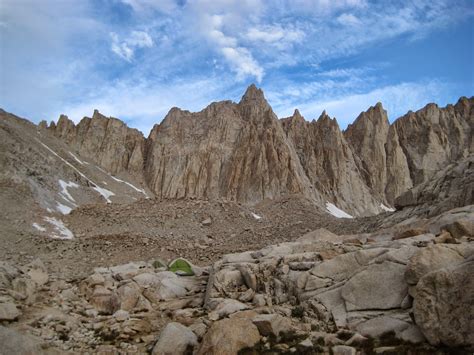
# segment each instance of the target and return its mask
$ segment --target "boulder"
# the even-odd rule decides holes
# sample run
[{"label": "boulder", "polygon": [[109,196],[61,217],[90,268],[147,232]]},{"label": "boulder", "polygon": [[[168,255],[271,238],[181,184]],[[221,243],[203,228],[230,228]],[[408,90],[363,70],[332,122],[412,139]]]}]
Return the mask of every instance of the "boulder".
[{"label": "boulder", "polygon": [[419,343],[424,341],[425,339],[418,328],[411,321],[407,314],[404,318],[403,314],[399,316],[395,315],[384,315],[370,319],[360,323],[355,327],[357,331],[364,336],[374,338],[378,338],[392,331],[396,338],[405,341],[413,343]]},{"label": "boulder", "polygon": [[29,355],[59,354],[62,353],[53,349],[49,349],[45,343],[40,339],[30,335],[23,334],[13,329],[7,328],[0,325],[0,355],[22,354]]},{"label": "boulder", "polygon": [[289,333],[292,329],[291,322],[289,319],[284,317],[277,314],[260,314],[253,318],[253,322],[257,327],[261,335],[264,336],[277,338],[281,335],[285,333]]},{"label": "boulder", "polygon": [[12,283],[12,287],[14,291],[19,293],[23,295],[23,297],[27,299],[27,303],[31,303],[33,302],[35,298],[36,288],[37,287],[35,282],[29,278],[23,277],[19,277],[15,279],[14,279]]},{"label": "boulder", "polygon": [[149,287],[156,288],[154,287],[159,287],[161,283],[161,278],[157,274],[153,273],[142,273],[132,278],[139,286],[140,286],[144,288]]},{"label": "boulder", "polygon": [[424,275],[430,272],[441,268],[460,263],[464,260],[463,256],[459,254],[456,250],[449,246],[441,244],[436,244],[422,249],[409,260],[405,274],[405,278],[408,284],[412,285],[416,285],[419,279]]},{"label": "boulder", "polygon": [[210,319],[216,320],[227,316],[236,312],[249,309],[249,306],[236,300],[232,299],[225,299],[219,303],[216,307],[209,315]]},{"label": "boulder", "polygon": [[197,337],[191,329],[179,323],[172,322],[167,324],[165,328],[161,332],[157,342],[153,348],[152,355],[181,355],[191,353],[193,349],[198,343]]},{"label": "boulder", "polygon": [[124,284],[117,289],[117,294],[119,298],[121,306],[121,309],[127,311],[131,311],[136,305],[141,295],[141,291],[140,287],[134,282],[129,282]]},{"label": "boulder", "polygon": [[356,349],[353,347],[348,346],[344,345],[336,345],[331,348],[332,352],[333,355],[356,355]]},{"label": "boulder", "polygon": [[310,272],[311,274],[321,278],[329,278],[336,282],[341,281],[350,277],[361,267],[368,264],[370,260],[388,251],[386,248],[373,248],[339,255],[327,261],[325,261],[315,266]]},{"label": "boulder", "polygon": [[460,238],[464,236],[470,237],[474,237],[474,221],[473,221],[466,218],[465,219],[461,219],[449,224],[445,225],[441,228],[446,230],[455,238]]},{"label": "boulder", "polygon": [[99,313],[111,315],[115,313],[120,307],[120,300],[116,293],[109,290],[102,286],[96,286],[92,295],[89,302]]},{"label": "boulder", "polygon": [[342,287],[341,296],[345,301],[346,309],[349,311],[379,309],[387,309],[400,308],[403,301],[407,295],[408,290],[408,286],[404,278],[405,266],[394,262],[386,261],[380,264],[371,264],[364,270],[354,276]]},{"label": "boulder", "polygon": [[205,335],[198,353],[200,355],[225,355],[238,354],[239,351],[246,348],[253,348],[260,340],[260,335],[258,329],[249,319],[243,318],[233,318],[231,319],[225,319],[218,321],[213,324]]},{"label": "boulder", "polygon": [[34,261],[28,264],[22,268],[22,271],[30,277],[38,286],[42,286],[48,282],[49,278],[46,267],[40,259],[35,259]]},{"label": "boulder", "polygon": [[431,345],[443,344],[450,347],[474,345],[474,306],[473,300],[474,290],[474,260],[472,259],[463,263],[431,272],[422,277],[416,287],[416,296],[414,300],[414,316],[417,324]]},{"label": "boulder", "polygon": [[0,321],[11,321],[15,320],[22,314],[20,310],[18,310],[15,304],[11,302],[8,302],[4,303],[0,303]]}]

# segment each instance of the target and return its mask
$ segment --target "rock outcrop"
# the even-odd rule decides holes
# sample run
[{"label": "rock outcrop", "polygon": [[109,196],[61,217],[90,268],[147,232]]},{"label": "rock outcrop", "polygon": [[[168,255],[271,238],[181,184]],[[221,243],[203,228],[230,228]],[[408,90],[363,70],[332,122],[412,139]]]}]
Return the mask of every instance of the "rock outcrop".
[{"label": "rock outcrop", "polygon": [[84,118],[77,126],[64,115],[47,129],[82,155],[88,157],[111,173],[128,173],[138,181],[143,182],[161,199],[191,197],[212,199],[223,198],[249,204],[290,194],[303,194],[325,209],[328,202],[352,215],[358,216],[375,214],[390,209],[396,198],[413,188],[427,182],[446,166],[467,158],[474,150],[472,129],[474,125],[473,98],[461,98],[456,104],[441,108],[433,103],[416,112],[409,112],[390,125],[385,111],[380,102],[363,113],[342,133],[337,122],[324,112],[318,119],[308,123],[297,110],[292,117],[278,120],[260,89],[251,84],[239,103],[228,101],[216,102],[196,114],[173,107],[161,123],[154,126],[147,139],[115,118],[107,118],[95,111],[92,118]]},{"label": "rock outcrop", "polygon": [[[209,266],[198,268],[190,263],[195,275],[181,276],[179,270],[172,272],[173,263],[161,263],[156,260],[132,262],[115,266],[95,268],[92,274],[82,279],[68,279],[48,273],[44,263],[37,259],[22,267],[16,267],[4,262],[0,263],[0,319],[7,328],[0,327],[0,339],[4,340],[8,350],[22,349],[22,338],[25,347],[35,349],[46,341],[53,351],[113,353],[117,352],[167,354],[308,353],[382,353],[389,345],[391,353],[437,353],[440,347],[449,347],[461,353],[469,353],[473,351],[472,322],[473,267],[474,247],[469,221],[474,220],[474,206],[466,206],[423,221],[420,230],[424,234],[410,233],[411,225],[397,226],[369,234],[336,235],[323,229],[310,232],[293,241],[268,246],[259,250],[228,254]],[[439,238],[451,229],[457,238],[447,241]],[[400,231],[406,238],[398,238]]]},{"label": "rock outcrop", "polygon": [[427,181],[448,164],[456,162],[474,152],[473,147],[472,131],[474,124],[474,113],[472,109],[474,98],[461,97],[455,105],[449,105],[444,108],[440,108],[435,104],[430,104],[415,112],[410,112],[396,120],[389,127],[385,110],[378,104],[360,115],[354,123],[345,131],[345,135],[353,150],[360,159],[361,170],[366,181],[374,196],[384,199],[391,205],[397,197],[411,188]]},{"label": "rock outcrop", "polygon": [[305,193],[311,195],[308,182],[295,151],[291,147],[277,118],[265,99],[262,91],[254,86],[250,86],[239,104],[226,101],[212,104],[198,114],[173,108],[160,125],[155,125],[148,137],[145,175],[148,185],[159,197],[166,198],[198,197],[213,198],[220,197],[245,202],[257,202],[267,198],[274,198],[284,194]]},{"label": "rock outcrop", "polygon": [[295,149],[313,190],[320,192],[324,196],[326,201],[333,201],[335,205],[346,211],[350,211],[357,215],[374,214],[380,211],[380,202],[373,197],[356,164],[354,155],[340,129],[336,120],[330,118],[324,111],[317,121],[307,122],[296,109],[294,116],[281,120],[282,124],[290,141]]},{"label": "rock outcrop", "polygon": [[52,132],[54,136],[63,140],[74,150],[80,154],[91,159],[108,171],[114,174],[125,171],[139,178],[142,177],[143,172],[145,141],[144,137],[138,130],[129,128],[125,123],[115,118],[107,118],[95,110],[92,117],[93,118],[85,117],[76,125],[66,115],[61,115],[57,123],[49,126],[48,130]]},{"label": "rock outcrop", "polygon": [[385,145],[387,144],[388,133],[390,125],[388,119],[387,113],[383,108],[380,102],[373,107],[370,107],[366,112],[362,112],[354,122],[355,123],[349,125],[344,135],[354,152],[360,158],[361,172],[362,177],[376,198],[380,201],[385,202],[385,188],[387,184],[387,157]]}]

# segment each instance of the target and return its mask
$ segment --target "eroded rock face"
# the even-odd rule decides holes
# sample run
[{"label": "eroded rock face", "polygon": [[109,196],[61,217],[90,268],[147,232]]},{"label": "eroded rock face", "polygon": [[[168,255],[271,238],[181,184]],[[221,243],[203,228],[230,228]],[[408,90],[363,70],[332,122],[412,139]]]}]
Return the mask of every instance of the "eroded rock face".
[{"label": "eroded rock face", "polygon": [[192,113],[175,108],[171,110],[161,124],[154,127],[148,139],[147,162],[145,172],[146,180],[151,189],[161,198],[203,197],[210,198],[222,197],[245,202],[256,202],[266,198],[273,198],[283,194],[302,193],[309,193],[309,187],[297,156],[286,140],[283,130],[276,116],[266,101],[261,90],[251,85],[239,104],[226,101],[212,104],[199,113]]},{"label": "eroded rock face", "polygon": [[125,171],[137,177],[142,177],[143,172],[145,141],[144,137],[138,130],[129,128],[123,121],[110,117],[106,117],[95,110],[92,118],[85,117],[76,125],[64,115],[61,115],[56,125],[50,125],[48,129],[55,136],[63,140],[82,155],[92,159],[105,169],[113,174]]},{"label": "eroded rock face", "polygon": [[[301,163],[313,189],[322,193],[326,200],[333,201],[341,208],[357,214],[370,214],[378,212],[380,203],[375,200],[362,177],[356,164],[354,155],[340,129],[336,120],[330,118],[324,111],[317,121],[307,122],[296,110],[294,115],[281,121],[286,133],[297,153]],[[353,201],[358,201],[356,207]]]},{"label": "eroded rock face", "polygon": [[422,277],[416,288],[416,296],[414,302],[414,313],[417,324],[430,343],[435,345],[442,344],[453,347],[470,345],[474,345],[474,321],[472,317],[474,310],[472,299],[474,292],[474,261],[472,257],[470,260],[457,265],[431,272]]},{"label": "eroded rock face", "polygon": [[[474,117],[472,106],[474,98],[461,98],[456,105],[449,105],[443,109],[431,103],[417,112],[410,112],[390,125],[385,111],[380,103],[361,113],[354,123],[343,133],[336,122],[324,112],[317,121],[307,122],[296,109],[292,117],[280,120],[276,117],[261,90],[252,85],[247,90],[239,103],[228,101],[213,103],[200,112],[194,113],[176,108],[172,108],[161,124],[155,125],[147,139],[115,118],[108,118],[95,111],[92,118],[84,118],[77,126],[64,115],[47,129],[82,155],[89,157],[111,173],[127,172],[141,182],[145,182],[158,198],[224,198],[245,203],[254,203],[288,194],[303,194],[325,208],[326,200],[352,215],[368,215],[380,212],[384,209],[381,204],[392,206],[396,198],[413,187],[427,182],[442,168],[467,157],[474,152],[472,129]],[[450,208],[458,207],[460,202],[456,200],[451,203]]]},{"label": "eroded rock face", "polygon": [[390,125],[388,120],[387,113],[383,108],[380,102],[360,114],[353,124],[350,124],[344,134],[345,138],[351,146],[356,155],[360,158],[360,167],[362,177],[375,196],[380,201],[385,201],[385,187],[387,184],[387,157],[385,145],[387,144],[388,133]]}]

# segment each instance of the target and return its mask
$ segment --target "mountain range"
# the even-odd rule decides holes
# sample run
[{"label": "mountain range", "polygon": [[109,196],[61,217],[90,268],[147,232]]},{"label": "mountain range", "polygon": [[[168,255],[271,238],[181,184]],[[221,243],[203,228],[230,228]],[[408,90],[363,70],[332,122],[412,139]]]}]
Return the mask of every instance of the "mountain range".
[{"label": "mountain range", "polygon": [[[432,103],[415,112],[410,112],[390,123],[381,102],[363,112],[343,132],[335,119],[323,112],[317,120],[306,121],[296,109],[291,117],[280,119],[276,116],[261,90],[251,84],[238,104],[228,101],[212,103],[200,112],[193,113],[177,108],[172,108],[161,123],[154,126],[147,138],[118,119],[105,117],[96,110],[91,118],[85,117],[76,125],[66,115],[61,115],[57,122],[41,122],[37,128],[36,140],[53,139],[71,151],[63,157],[80,170],[85,166],[72,158],[73,154],[84,159],[89,159],[100,168],[113,175],[124,176],[159,199],[192,198],[225,199],[251,205],[266,199],[272,199],[291,194],[304,195],[323,208],[334,206],[352,216],[367,216],[392,209],[397,197],[414,187],[427,181],[446,165],[467,157],[474,152],[472,128],[474,124],[473,98],[461,97],[457,103],[442,108]],[[14,116],[2,111],[3,125]]]}]

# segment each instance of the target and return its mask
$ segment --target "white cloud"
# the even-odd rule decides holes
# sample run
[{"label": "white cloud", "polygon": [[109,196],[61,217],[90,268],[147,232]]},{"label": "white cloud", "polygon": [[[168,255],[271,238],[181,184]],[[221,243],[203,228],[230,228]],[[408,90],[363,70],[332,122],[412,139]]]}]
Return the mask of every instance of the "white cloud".
[{"label": "white cloud", "polygon": [[348,26],[357,26],[362,24],[361,20],[352,14],[348,13],[345,13],[337,17],[337,20],[340,24]]},{"label": "white cloud", "polygon": [[57,119],[62,112],[77,123],[85,116],[90,117],[94,109],[98,109],[103,115],[115,117],[125,120],[129,126],[139,129],[146,137],[155,123],[159,123],[173,106],[197,112],[207,106],[210,102],[229,99],[221,93],[230,84],[224,79],[220,81],[213,78],[190,78],[186,80],[178,80],[166,83],[124,81],[117,82],[115,86],[103,87],[94,92],[92,97],[87,98],[76,104],[72,104],[62,108],[55,113],[52,118]]},{"label": "white cloud", "polygon": [[240,47],[224,47],[221,49],[224,56],[232,65],[233,70],[237,73],[237,79],[242,80],[249,76],[254,76],[258,82],[261,82],[264,74],[263,68],[255,61],[250,53],[247,49]]},{"label": "white cloud", "polygon": [[259,28],[256,27],[250,28],[245,37],[251,41],[271,43],[280,42],[290,43],[297,42],[301,42],[304,37],[304,32],[298,29],[284,28],[279,25],[275,25],[271,26],[263,26]]},{"label": "white cloud", "polygon": [[360,112],[365,111],[370,107],[380,101],[388,112],[389,117],[392,120],[401,116],[410,110],[416,110],[424,106],[430,102],[442,102],[443,92],[447,91],[449,85],[441,83],[435,80],[430,81],[416,82],[406,82],[395,85],[389,85],[378,88],[368,90],[361,93],[343,93],[338,95],[333,98],[327,97],[319,100],[317,92],[313,92],[314,97],[303,100],[294,99],[293,101],[280,102],[277,97],[272,94],[269,100],[271,104],[274,104],[276,112],[282,117],[290,116],[293,112],[294,108],[298,108],[305,118],[309,120],[317,118],[324,109],[332,117],[336,117],[341,129],[345,129],[348,124],[353,122]]},{"label": "white cloud", "polygon": [[147,11],[151,9],[167,14],[171,13],[176,9],[177,5],[174,0],[120,0],[124,3],[132,7],[134,11],[142,13]]},{"label": "white cloud", "polygon": [[222,15],[214,15],[210,16],[206,15],[207,20],[207,26],[203,29],[204,34],[212,44],[216,46],[217,51],[221,54],[236,74],[238,80],[243,80],[248,77],[253,77],[260,83],[264,74],[264,70],[254,58],[250,50],[238,44],[237,38],[224,34],[223,29],[225,23],[226,17]]},{"label": "white cloud", "polygon": [[149,34],[143,31],[132,31],[129,37],[125,38],[124,40],[120,41],[119,36],[115,32],[111,32],[110,35],[112,39],[111,50],[120,57],[130,62],[133,58],[135,49],[140,48],[149,48],[153,46],[153,41]]}]

